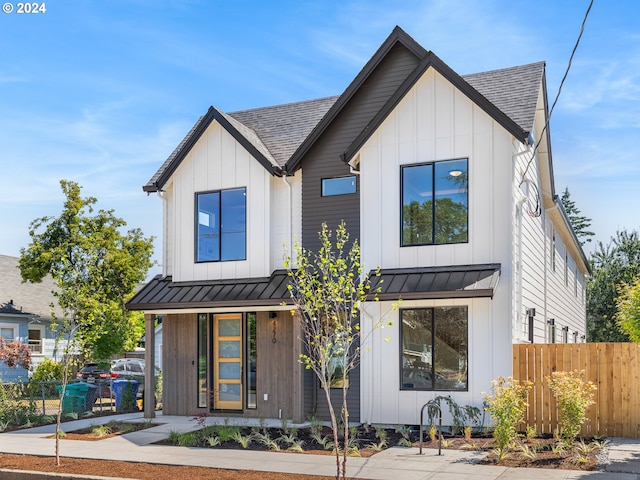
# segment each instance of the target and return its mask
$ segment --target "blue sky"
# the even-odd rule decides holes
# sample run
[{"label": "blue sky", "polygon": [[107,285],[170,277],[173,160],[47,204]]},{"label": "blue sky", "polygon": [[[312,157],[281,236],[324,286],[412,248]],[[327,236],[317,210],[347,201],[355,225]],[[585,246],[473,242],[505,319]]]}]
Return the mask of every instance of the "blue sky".
[{"label": "blue sky", "polygon": [[[0,254],[16,255],[29,243],[28,225],[36,217],[60,214],[63,199],[58,180],[71,179],[83,186],[83,195],[97,197],[101,208],[112,209],[129,224],[156,238],[156,257],[159,261],[161,229],[161,202],[154,196],[147,196],[141,189],[209,105],[232,111],[340,94],[397,24],[461,75],[546,60],[549,103],[554,99],[589,2],[585,0],[538,0],[534,2],[503,0],[304,1],[138,0],[53,0],[46,3],[46,12],[35,14],[0,13],[0,222]],[[634,230],[639,228],[640,184],[639,138],[640,134],[640,3],[635,0],[595,0],[586,29],[550,125],[557,194],[567,186],[581,213],[591,219],[596,239],[607,243],[618,229]]]}]

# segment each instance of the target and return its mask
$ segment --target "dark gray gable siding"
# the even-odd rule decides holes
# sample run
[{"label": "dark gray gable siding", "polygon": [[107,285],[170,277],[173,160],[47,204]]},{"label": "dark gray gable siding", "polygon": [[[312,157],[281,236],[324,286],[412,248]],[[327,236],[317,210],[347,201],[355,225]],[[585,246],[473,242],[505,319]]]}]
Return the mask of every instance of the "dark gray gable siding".
[{"label": "dark gray gable siding", "polygon": [[374,71],[370,73],[365,82],[351,98],[329,125],[300,162],[303,171],[302,182],[302,242],[305,249],[316,250],[319,246],[318,233],[324,221],[333,231],[341,220],[345,221],[352,240],[358,238],[360,229],[359,180],[356,194],[321,197],[321,179],[349,175],[351,170],[340,158],[340,154],[345,150],[384,105],[418,63],[417,56],[398,42],[387,54]]},{"label": "dark gray gable siding", "polygon": [[[317,251],[320,246],[318,234],[324,221],[333,231],[341,221],[345,221],[351,240],[359,238],[360,228],[360,210],[359,177],[356,194],[342,195],[327,197],[321,197],[321,179],[350,175],[349,167],[340,159],[340,155],[365,127],[416,67],[419,61],[414,52],[398,42],[388,51],[386,55],[330,123],[300,162],[303,171],[302,180],[302,245],[308,250]],[[305,379],[305,410],[314,409],[318,418],[326,419],[329,415],[325,394],[320,388],[315,393],[314,405],[314,378],[307,375]],[[351,421],[358,421],[360,417],[360,379],[359,370],[354,370],[350,377],[350,385],[347,401]],[[332,400],[339,403],[341,390],[337,389],[331,391]]]}]

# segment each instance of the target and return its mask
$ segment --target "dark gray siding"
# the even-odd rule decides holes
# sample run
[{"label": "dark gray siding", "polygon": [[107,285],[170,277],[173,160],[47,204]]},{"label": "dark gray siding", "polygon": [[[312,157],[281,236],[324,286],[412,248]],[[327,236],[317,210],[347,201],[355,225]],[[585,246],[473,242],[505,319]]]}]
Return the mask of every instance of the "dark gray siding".
[{"label": "dark gray siding", "polygon": [[[344,219],[352,241],[359,238],[360,228],[360,192],[359,179],[356,194],[321,197],[321,179],[349,175],[349,166],[344,163],[340,157],[354,140],[368,125],[402,83],[418,64],[420,60],[402,45],[397,44],[371,74],[301,162],[302,170],[302,240],[304,248],[311,251],[318,251],[319,245],[318,233],[324,221],[333,232]],[[350,378],[350,386],[348,396],[348,406],[351,421],[360,421],[360,379],[359,370],[354,370]],[[305,411],[310,412],[313,407],[313,378],[307,375],[304,382],[305,396]],[[328,411],[324,392],[320,389],[317,393],[317,406],[316,415],[323,419],[328,418]],[[337,389],[332,392],[338,405],[341,401],[341,390]]]},{"label": "dark gray siding", "polygon": [[[330,419],[329,411],[325,393],[318,381],[315,380],[315,374],[309,371],[305,371],[304,386],[304,409],[307,419],[310,415],[314,415],[319,419],[327,421]],[[359,395],[360,389],[360,368],[356,367],[350,374],[349,379],[350,383],[347,401],[350,422],[361,422]],[[331,389],[331,399],[337,418],[339,418],[342,404],[342,388]],[[316,393],[315,404],[313,396],[314,389],[316,389]]]},{"label": "dark gray siding", "polygon": [[303,172],[302,181],[302,242],[305,249],[316,250],[319,246],[318,233],[324,221],[332,231],[344,219],[352,240],[358,238],[360,229],[359,183],[356,194],[327,197],[321,197],[321,179],[349,175],[349,167],[339,157],[363,130],[417,65],[419,59],[402,45],[397,44],[373,72],[301,162]]}]

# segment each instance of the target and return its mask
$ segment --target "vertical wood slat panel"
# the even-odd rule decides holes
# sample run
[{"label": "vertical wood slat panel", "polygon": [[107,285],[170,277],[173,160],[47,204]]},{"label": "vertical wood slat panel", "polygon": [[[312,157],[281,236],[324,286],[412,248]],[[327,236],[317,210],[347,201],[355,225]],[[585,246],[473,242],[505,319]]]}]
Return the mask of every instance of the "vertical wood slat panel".
[{"label": "vertical wood slat panel", "polygon": [[555,399],[545,379],[554,371],[585,371],[585,380],[593,382],[597,387],[594,397],[595,403],[586,412],[587,421],[583,426],[581,434],[587,436],[615,436],[636,437],[640,436],[640,350],[640,344],[632,343],[591,343],[587,344],[519,344],[513,346],[513,375],[516,380],[528,380],[534,383],[529,396],[529,405],[525,425],[535,425],[538,433],[553,433],[557,427],[558,418]]},{"label": "vertical wood slat panel", "polygon": [[630,437],[637,438],[640,434],[640,424],[636,423],[634,426],[633,419],[640,417],[640,410],[638,403],[640,400],[638,392],[640,378],[639,377],[639,371],[640,365],[638,355],[638,349],[640,345],[636,344],[629,344],[630,357],[629,372],[629,381],[628,383],[630,390],[629,402],[631,406],[630,418]]},{"label": "vertical wood slat panel", "polygon": [[620,389],[615,387],[620,384],[621,379],[620,374],[621,363],[620,352],[621,351],[620,344],[612,344],[613,355],[612,359],[611,382],[612,387],[611,404],[620,406],[612,411],[613,417],[613,431],[622,431],[622,411],[623,407],[621,401]]}]

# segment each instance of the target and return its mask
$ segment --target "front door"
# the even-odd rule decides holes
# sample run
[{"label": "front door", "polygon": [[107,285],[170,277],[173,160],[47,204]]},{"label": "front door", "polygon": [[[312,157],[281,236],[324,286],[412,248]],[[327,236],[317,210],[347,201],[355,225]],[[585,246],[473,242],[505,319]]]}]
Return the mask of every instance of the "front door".
[{"label": "front door", "polygon": [[242,410],[242,360],[243,356],[242,347],[242,314],[225,314],[223,315],[214,315],[214,339],[213,343],[214,359],[214,380],[213,384],[215,399],[214,409],[221,409]]}]

